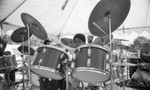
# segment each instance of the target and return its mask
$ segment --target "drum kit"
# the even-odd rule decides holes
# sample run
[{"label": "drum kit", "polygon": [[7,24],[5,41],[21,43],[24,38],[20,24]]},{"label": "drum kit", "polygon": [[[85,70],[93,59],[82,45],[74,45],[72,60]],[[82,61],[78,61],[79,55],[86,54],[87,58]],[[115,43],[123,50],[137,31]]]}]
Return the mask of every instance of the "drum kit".
[{"label": "drum kit", "polygon": [[[33,54],[34,58],[32,62],[28,59],[28,64],[30,65],[27,65],[29,77],[26,78],[29,79],[29,84],[30,82],[30,74],[31,72],[40,77],[43,77],[52,79],[56,80],[60,80],[64,78],[68,78],[69,76],[66,72],[68,73],[66,69],[66,67],[70,69],[71,69],[69,73],[71,77],[72,76],[78,80],[84,82],[91,83],[95,85],[98,83],[104,83],[111,80],[112,82],[112,73],[107,71],[106,69],[107,59],[107,55],[111,54],[104,46],[93,44],[88,44],[82,45],[74,49],[73,52],[68,54],[69,50],[66,50],[66,48],[61,48],[65,45],[71,48],[72,39],[66,38],[62,38],[61,41],[63,44],[59,43],[61,47],[56,46],[52,45],[43,45],[42,47],[38,47],[35,51],[29,46],[30,44],[27,46],[23,45],[18,48],[18,49],[24,56],[26,51],[28,56]],[[112,41],[111,34],[114,31],[122,24],[126,17],[129,11],[130,7],[130,0],[101,0],[95,7],[92,12],[90,16],[88,25],[90,31],[93,35],[101,37],[109,34],[110,42]],[[11,36],[12,41],[17,43],[21,43],[28,40],[28,42],[30,43],[29,38],[33,35],[42,40],[48,40],[48,36],[44,28],[40,23],[40,22],[30,15],[26,13],[22,13],[21,18],[25,26],[15,30]],[[111,65],[116,66],[124,67],[137,66],[137,64],[135,64],[127,62],[118,62],[112,63],[110,62]],[[130,47],[121,44],[116,45],[121,49],[131,52],[133,52],[132,48],[128,48]],[[128,40],[120,39],[116,39],[119,41],[126,41]],[[25,88],[25,83],[23,86],[23,90],[27,90]],[[112,59],[111,55],[110,55],[109,59]],[[67,64],[71,64],[71,67]],[[112,68],[110,66],[110,72]],[[112,47],[110,43],[110,48]],[[71,63],[68,61],[71,60]],[[66,89],[68,88],[66,85]]]}]

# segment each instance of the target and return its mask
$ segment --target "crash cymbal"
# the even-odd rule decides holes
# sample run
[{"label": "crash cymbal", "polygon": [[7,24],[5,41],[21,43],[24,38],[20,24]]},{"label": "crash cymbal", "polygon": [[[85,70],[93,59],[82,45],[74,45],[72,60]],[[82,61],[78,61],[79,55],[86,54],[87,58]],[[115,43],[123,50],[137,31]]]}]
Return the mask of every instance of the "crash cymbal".
[{"label": "crash cymbal", "polygon": [[92,11],[90,16],[89,19],[88,23],[88,27],[91,33],[96,36],[100,36],[101,37],[106,35],[109,34],[109,21],[108,17],[111,17],[111,32],[115,31],[124,21],[126,18],[130,9],[130,0],[100,0],[100,2],[96,5]]},{"label": "crash cymbal", "polygon": [[[28,29],[27,31],[26,27],[23,27],[19,28],[12,33],[11,38],[12,41],[18,43],[24,42],[24,41],[28,40]],[[29,33],[29,37],[31,37],[32,33],[30,31]]]},{"label": "crash cymbal", "polygon": [[116,63],[112,63],[112,65],[117,66],[139,66],[136,64],[124,62],[114,62]]},{"label": "crash cymbal", "polygon": [[72,39],[68,38],[61,38],[61,42],[65,45],[70,46],[73,41]]},{"label": "crash cymbal", "polygon": [[40,22],[35,19],[35,18],[30,15],[26,13],[22,13],[21,16],[21,18],[25,26],[27,26],[28,24],[29,28],[29,29],[33,34],[34,35],[38,38],[43,40],[47,40],[48,38],[47,32],[46,32],[44,28],[40,23]]},{"label": "crash cymbal", "polygon": [[30,50],[30,55],[34,55],[35,51],[34,49],[30,47],[30,48],[28,46],[19,46],[18,49],[21,53],[25,53],[25,54],[29,52],[28,49],[29,48]]}]

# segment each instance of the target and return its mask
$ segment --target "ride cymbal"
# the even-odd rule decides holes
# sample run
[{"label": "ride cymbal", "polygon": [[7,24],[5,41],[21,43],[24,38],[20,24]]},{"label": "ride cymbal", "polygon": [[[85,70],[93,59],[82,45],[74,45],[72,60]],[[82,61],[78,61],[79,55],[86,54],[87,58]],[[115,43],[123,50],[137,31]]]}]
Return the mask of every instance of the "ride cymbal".
[{"label": "ride cymbal", "polygon": [[29,49],[30,51],[30,55],[34,55],[35,51],[33,48],[26,46],[19,46],[18,49],[21,53],[29,53]]},{"label": "ride cymbal", "polygon": [[130,0],[101,0],[94,8],[91,13],[91,14],[89,18],[88,25],[88,27],[90,31],[93,35],[101,37],[109,34],[109,19],[107,18],[111,18],[111,32],[115,31],[124,21],[127,16],[130,9]]},{"label": "ride cymbal", "polygon": [[30,15],[26,13],[22,13],[21,16],[21,18],[25,26],[27,26],[28,24],[29,28],[29,29],[32,33],[34,35],[38,38],[43,40],[47,40],[48,38],[47,32],[46,32],[44,28],[40,23],[40,22],[35,19],[35,18]]},{"label": "ride cymbal", "polygon": [[[23,42],[29,39],[28,36],[28,31],[26,27],[23,27],[19,28],[13,32],[11,36],[11,40],[14,42],[19,43]],[[31,37],[32,33],[30,31],[29,33],[29,37]]]}]

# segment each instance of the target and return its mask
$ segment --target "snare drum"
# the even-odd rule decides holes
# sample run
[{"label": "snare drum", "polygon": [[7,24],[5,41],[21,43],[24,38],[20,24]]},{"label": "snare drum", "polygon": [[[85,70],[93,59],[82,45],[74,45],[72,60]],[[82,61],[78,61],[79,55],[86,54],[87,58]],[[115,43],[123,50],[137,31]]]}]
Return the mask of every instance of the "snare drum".
[{"label": "snare drum", "polygon": [[98,45],[88,44],[84,44],[86,45],[79,46],[75,51],[75,53],[73,57],[74,61],[74,69],[72,73],[73,77],[74,77],[79,80],[87,82],[91,82],[94,83],[107,81],[109,79],[109,75],[107,71],[106,73],[106,59],[107,49],[106,49],[103,47]]},{"label": "snare drum", "polygon": [[58,80],[63,78],[65,75],[64,76],[65,72],[65,71],[63,67],[64,63],[62,62],[67,62],[68,56],[65,50],[65,49],[60,48],[55,46],[48,46],[46,47],[41,47],[37,48],[35,55],[35,57],[32,63],[31,67],[31,71],[34,73],[44,77]]}]

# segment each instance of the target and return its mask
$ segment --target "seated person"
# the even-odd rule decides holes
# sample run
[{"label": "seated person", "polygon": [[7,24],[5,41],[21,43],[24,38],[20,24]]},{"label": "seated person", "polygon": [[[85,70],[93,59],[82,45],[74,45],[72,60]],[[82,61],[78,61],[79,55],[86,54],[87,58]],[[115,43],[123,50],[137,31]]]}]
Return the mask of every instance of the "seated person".
[{"label": "seated person", "polygon": [[6,48],[7,44],[1,37],[0,40],[0,56],[3,56],[4,52]]}]

